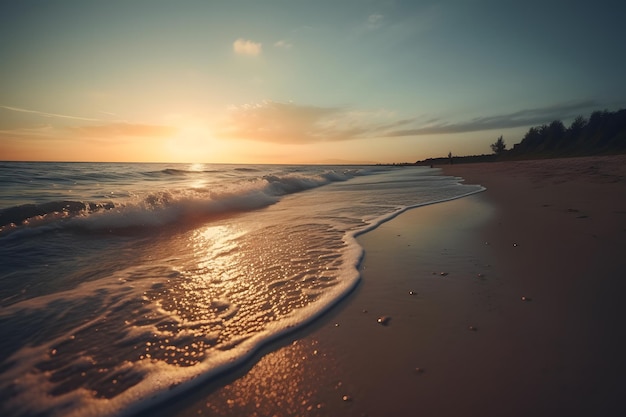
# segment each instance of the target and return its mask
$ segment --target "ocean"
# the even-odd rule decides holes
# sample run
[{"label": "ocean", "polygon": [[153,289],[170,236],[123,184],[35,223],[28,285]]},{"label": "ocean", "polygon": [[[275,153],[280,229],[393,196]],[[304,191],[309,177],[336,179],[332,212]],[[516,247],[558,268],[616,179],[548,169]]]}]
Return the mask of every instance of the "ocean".
[{"label": "ocean", "polygon": [[310,323],[343,298],[357,285],[363,251],[355,238],[407,209],[466,196],[483,190],[480,186],[463,185],[460,178],[442,176],[439,169],[413,166],[355,166],[0,162],[0,416],[114,416],[131,415],[182,393],[238,366],[265,344]]}]

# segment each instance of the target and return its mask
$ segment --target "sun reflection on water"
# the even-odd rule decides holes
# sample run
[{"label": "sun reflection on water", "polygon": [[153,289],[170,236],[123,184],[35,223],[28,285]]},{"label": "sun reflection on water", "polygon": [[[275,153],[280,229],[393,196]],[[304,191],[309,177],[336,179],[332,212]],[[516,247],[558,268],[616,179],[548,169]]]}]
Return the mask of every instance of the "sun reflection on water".
[{"label": "sun reflection on water", "polygon": [[[230,226],[224,225],[213,225],[194,231],[190,238],[189,246],[190,245],[197,263],[197,266],[200,271],[208,272],[210,275],[214,275],[209,272],[217,271],[221,274],[221,281],[226,280],[230,277],[238,274],[236,261],[238,245],[237,239],[245,233]],[[206,279],[207,274],[197,275],[193,278],[202,280]]]},{"label": "sun reflection on water", "polygon": [[238,310],[237,306],[228,295],[237,289],[228,289],[234,286],[240,273],[237,269],[238,246],[237,239],[244,233],[226,225],[213,225],[194,230],[185,235],[184,244],[187,248],[176,262],[179,275],[161,284],[153,286],[146,294],[146,298],[157,307],[154,326],[156,331],[153,339],[146,342],[142,359],[159,360],[175,366],[193,366],[203,360],[211,349],[216,347],[224,349],[236,342],[229,325]]},{"label": "sun reflection on water", "polygon": [[201,163],[194,163],[189,166],[188,170],[191,171],[197,172],[201,172],[205,169],[205,165]]}]

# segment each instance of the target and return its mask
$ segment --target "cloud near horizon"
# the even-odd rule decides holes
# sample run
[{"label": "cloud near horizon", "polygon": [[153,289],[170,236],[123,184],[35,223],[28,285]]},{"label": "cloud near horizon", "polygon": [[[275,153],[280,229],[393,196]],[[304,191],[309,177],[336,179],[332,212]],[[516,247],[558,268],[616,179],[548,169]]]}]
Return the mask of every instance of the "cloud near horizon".
[{"label": "cloud near horizon", "polygon": [[0,129],[0,154],[12,160],[61,160],[72,161],[95,160],[103,161],[125,159],[119,155],[127,155],[135,161],[150,161],[159,159],[164,145],[170,141],[175,140],[178,129],[171,126],[117,122],[112,123],[79,125],[66,125],[54,126],[50,124],[36,127],[22,127],[5,130]]},{"label": "cloud near horizon", "polygon": [[554,120],[561,120],[571,118],[593,110],[596,102],[592,100],[582,100],[545,107],[530,109],[526,109],[510,113],[475,118],[468,121],[453,123],[442,121],[436,119],[425,125],[399,130],[395,130],[387,131],[383,136],[390,137],[464,133],[487,130],[502,129],[539,125],[548,123]]},{"label": "cloud near horizon", "polygon": [[218,131],[218,136],[229,138],[247,139],[256,141],[278,143],[307,143],[345,139],[346,133],[334,131],[327,124],[343,111],[338,108],[331,108],[297,105],[293,103],[284,103],[269,101],[232,107],[225,123]]},{"label": "cloud near horizon", "polygon": [[233,49],[236,54],[242,55],[257,56],[261,54],[262,50],[262,45],[263,44],[240,38],[233,43]]},{"label": "cloud near horizon", "polygon": [[[394,112],[382,110],[358,110],[342,107],[324,107],[269,101],[231,107],[227,116],[213,131],[218,138],[229,139],[243,139],[274,144],[305,144],[379,138],[385,138],[448,134],[458,134],[481,131],[540,125],[557,119],[562,120],[588,114],[595,109],[596,101],[582,100],[538,108],[526,109],[514,112],[480,117],[465,121],[451,122],[439,118],[411,117],[400,117]],[[42,125],[18,126],[10,130],[0,128],[0,136],[8,137],[39,138],[57,136],[72,132],[66,139],[121,139],[134,137],[157,138],[173,137],[180,131],[176,126],[110,121],[43,112],[1,105],[1,109],[52,118],[93,122],[62,126]]]},{"label": "cloud near horizon", "polygon": [[216,132],[217,136],[225,138],[244,139],[263,142],[289,144],[344,141],[358,138],[372,130],[371,120],[376,112],[359,112],[337,107],[322,107],[270,101],[265,101],[258,103],[232,107],[226,120]]},{"label": "cloud near horizon", "polygon": [[435,117],[425,121],[420,117],[398,118],[395,113],[382,111],[358,111],[337,107],[321,107],[266,101],[256,104],[249,104],[231,108],[229,117],[217,132],[219,137],[245,139],[263,142],[289,144],[342,141],[358,139],[468,133],[485,130],[504,129],[544,124],[556,119],[563,120],[592,111],[596,101],[584,100],[539,108],[521,110],[515,112],[476,118],[467,121],[449,122]]}]

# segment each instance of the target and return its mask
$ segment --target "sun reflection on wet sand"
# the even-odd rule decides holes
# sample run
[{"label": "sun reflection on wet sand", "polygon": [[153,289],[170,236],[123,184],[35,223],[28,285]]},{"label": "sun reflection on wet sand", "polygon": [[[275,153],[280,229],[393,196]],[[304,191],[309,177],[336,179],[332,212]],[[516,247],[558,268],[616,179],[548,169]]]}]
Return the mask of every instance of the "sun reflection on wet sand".
[{"label": "sun reflection on wet sand", "polygon": [[254,372],[250,372],[226,387],[207,397],[203,405],[199,403],[186,411],[188,415],[231,415],[264,416],[325,415],[327,405],[325,401],[329,398],[340,398],[340,396],[328,394],[341,390],[341,382],[337,381],[333,386],[319,386],[311,382],[311,380],[326,374],[333,368],[332,358],[319,349],[317,340],[295,341],[290,345],[262,358],[254,367]]}]

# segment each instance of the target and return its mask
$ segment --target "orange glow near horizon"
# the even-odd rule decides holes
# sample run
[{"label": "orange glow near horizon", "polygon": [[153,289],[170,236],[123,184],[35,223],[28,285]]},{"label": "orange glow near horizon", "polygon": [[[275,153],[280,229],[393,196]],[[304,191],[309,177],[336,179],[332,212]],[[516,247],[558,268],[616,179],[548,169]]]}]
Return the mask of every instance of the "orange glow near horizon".
[{"label": "orange glow near horizon", "polygon": [[45,135],[24,134],[20,135],[7,135],[0,131],[0,160],[11,161],[107,162],[219,163],[266,164],[359,164],[411,162],[436,155],[438,150],[426,141],[420,147],[413,144],[409,138],[394,138],[392,144],[375,138],[358,140],[299,144],[280,144],[235,138],[224,139],[215,136],[209,128],[204,126],[188,126],[175,130],[173,134],[165,136],[147,137],[116,136],[93,138],[82,138],[65,135],[61,137],[49,132]]},{"label": "orange glow near horizon", "polygon": [[39,161],[214,163],[307,164],[361,164],[413,162],[430,157],[445,156],[450,150],[454,155],[471,154],[477,142],[485,142],[484,149],[488,149],[489,136],[482,132],[410,136],[395,136],[389,130],[399,116],[395,113],[378,110],[360,111],[265,101],[214,110],[186,108],[186,112],[172,113],[158,116],[164,109],[152,109],[156,115],[147,118],[147,106],[139,106],[142,112],[127,110],[138,122],[129,122],[112,113],[101,119],[0,106],[0,116],[20,117],[25,127],[0,130],[0,160]]}]

